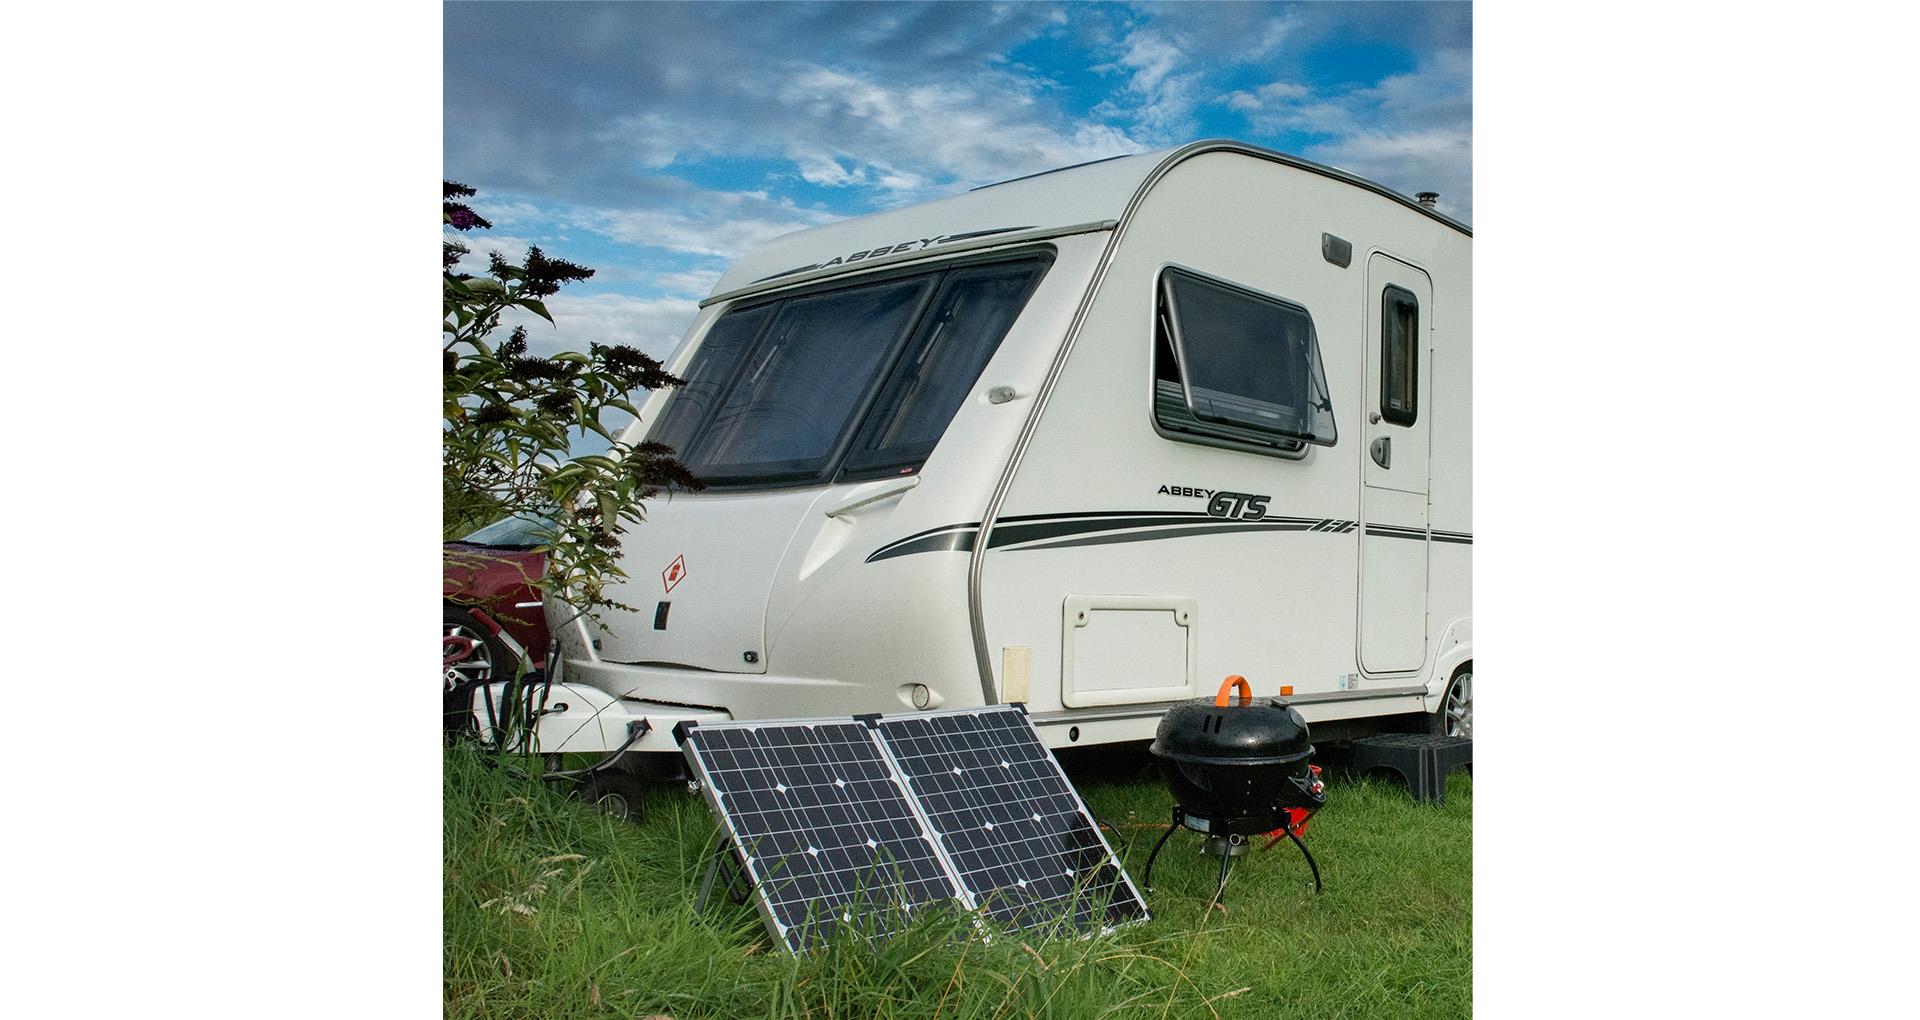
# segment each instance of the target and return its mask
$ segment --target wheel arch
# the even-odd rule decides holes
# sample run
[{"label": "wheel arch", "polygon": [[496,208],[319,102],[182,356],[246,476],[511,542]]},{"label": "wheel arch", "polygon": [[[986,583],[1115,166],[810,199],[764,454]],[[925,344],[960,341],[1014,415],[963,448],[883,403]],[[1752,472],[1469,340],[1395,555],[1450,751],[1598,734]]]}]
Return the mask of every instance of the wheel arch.
[{"label": "wheel arch", "polygon": [[1454,678],[1464,671],[1470,670],[1473,656],[1472,617],[1465,617],[1452,622],[1443,630],[1433,665],[1426,682],[1425,709],[1430,712],[1437,710]]}]

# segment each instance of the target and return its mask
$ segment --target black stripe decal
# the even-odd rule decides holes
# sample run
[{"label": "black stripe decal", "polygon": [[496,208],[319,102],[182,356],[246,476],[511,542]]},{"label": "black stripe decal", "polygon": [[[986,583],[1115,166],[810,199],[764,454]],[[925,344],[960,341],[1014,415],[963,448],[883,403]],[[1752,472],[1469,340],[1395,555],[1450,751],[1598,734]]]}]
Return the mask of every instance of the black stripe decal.
[{"label": "black stripe decal", "polygon": [[769,275],[750,282],[748,286],[820,268],[819,264],[813,264],[794,268]]},{"label": "black stripe decal", "polygon": [[994,530],[989,541],[989,549],[1041,540],[1081,534],[1166,525],[1204,525],[1205,520],[1182,515],[1096,520],[1038,521],[1012,525],[1004,524]]},{"label": "black stripe decal", "polygon": [[989,229],[945,236],[935,244],[943,245],[948,243],[1021,230],[1033,229],[1032,225],[1026,226],[1015,226]]},{"label": "black stripe decal", "polygon": [[[989,541],[989,548],[1015,551],[1067,548],[1252,531],[1305,531],[1346,535],[1359,529],[1359,521],[1275,516],[1253,521],[1211,516],[1201,512],[1092,511],[1067,514],[1034,514],[1002,518]],[[922,552],[971,551],[977,539],[978,523],[956,523],[916,533],[881,547],[866,558],[866,563]],[[1391,525],[1367,525],[1367,535],[1471,545],[1472,535],[1465,533],[1427,531]]]},{"label": "black stripe decal", "polygon": [[976,537],[976,530],[970,527],[965,530],[946,531],[893,543],[869,555],[865,562],[871,562],[923,552],[972,551]]},{"label": "black stripe decal", "polygon": [[1245,531],[1302,531],[1310,529],[1298,524],[1270,524],[1263,522],[1248,522],[1226,521],[1218,525],[1192,525],[1156,528],[1034,544],[1020,546],[1012,551],[1068,548],[1107,544],[1116,544]]}]

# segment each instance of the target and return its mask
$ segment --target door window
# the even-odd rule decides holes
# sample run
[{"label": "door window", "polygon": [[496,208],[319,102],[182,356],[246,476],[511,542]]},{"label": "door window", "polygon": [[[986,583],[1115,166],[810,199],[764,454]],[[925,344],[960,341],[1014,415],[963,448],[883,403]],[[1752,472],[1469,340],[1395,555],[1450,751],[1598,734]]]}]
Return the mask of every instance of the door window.
[{"label": "door window", "polygon": [[1381,347],[1381,379],[1380,412],[1384,419],[1397,425],[1410,426],[1417,422],[1419,308],[1417,296],[1402,288],[1388,285],[1383,292]]}]

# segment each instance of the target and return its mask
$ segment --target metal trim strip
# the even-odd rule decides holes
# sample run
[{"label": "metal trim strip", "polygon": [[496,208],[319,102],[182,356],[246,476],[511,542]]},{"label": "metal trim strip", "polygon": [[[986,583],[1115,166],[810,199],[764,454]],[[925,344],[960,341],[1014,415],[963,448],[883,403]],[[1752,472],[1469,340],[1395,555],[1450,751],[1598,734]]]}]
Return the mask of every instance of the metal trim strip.
[{"label": "metal trim strip", "polygon": [[[1030,718],[1036,726],[1041,725],[1077,724],[1147,717],[1161,714],[1182,701],[1152,703],[1095,711],[1070,709],[1031,713]],[[1428,689],[1423,685],[1370,690],[1319,692],[1289,696],[1282,699],[1292,705],[1371,700],[1425,695]]]},{"label": "metal trim strip", "polygon": [[915,262],[944,258],[953,254],[1113,229],[1118,221],[1104,220],[1064,226],[1036,228],[975,238],[970,240],[866,260],[854,264],[852,272],[847,264],[775,276],[703,299],[697,307],[704,309],[710,306],[840,276],[866,272],[870,268],[888,268]]}]

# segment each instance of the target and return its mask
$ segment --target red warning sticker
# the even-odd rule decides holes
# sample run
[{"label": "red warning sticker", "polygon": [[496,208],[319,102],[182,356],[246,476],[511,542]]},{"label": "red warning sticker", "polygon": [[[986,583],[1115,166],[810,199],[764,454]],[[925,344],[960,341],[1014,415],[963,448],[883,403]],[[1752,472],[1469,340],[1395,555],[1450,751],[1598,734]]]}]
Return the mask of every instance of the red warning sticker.
[{"label": "red warning sticker", "polygon": [[662,573],[664,587],[667,593],[671,593],[675,586],[685,577],[687,572],[685,563],[684,555],[679,555]]}]

